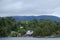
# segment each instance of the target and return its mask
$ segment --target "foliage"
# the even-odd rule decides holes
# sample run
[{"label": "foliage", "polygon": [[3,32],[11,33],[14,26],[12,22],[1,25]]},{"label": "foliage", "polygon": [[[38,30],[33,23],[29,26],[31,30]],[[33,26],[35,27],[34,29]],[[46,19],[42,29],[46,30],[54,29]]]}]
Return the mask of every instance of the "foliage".
[{"label": "foliage", "polygon": [[[23,36],[25,34],[27,30],[33,30],[35,32],[31,35],[35,37],[40,36],[47,36],[56,35],[60,34],[60,22],[58,22],[50,20],[42,20],[38,21],[35,19],[34,19],[30,21],[18,21],[20,22],[16,21],[13,17],[5,17],[7,18],[0,17],[0,37],[15,36],[17,36],[17,34],[11,34],[11,31],[15,31],[22,34]],[[21,30],[20,26],[24,26],[23,27]]]}]

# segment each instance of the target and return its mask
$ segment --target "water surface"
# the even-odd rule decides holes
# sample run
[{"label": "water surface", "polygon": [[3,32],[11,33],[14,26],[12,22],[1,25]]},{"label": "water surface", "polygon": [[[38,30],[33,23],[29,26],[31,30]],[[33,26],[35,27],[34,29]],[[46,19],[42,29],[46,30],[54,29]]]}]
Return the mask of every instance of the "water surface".
[{"label": "water surface", "polygon": [[26,37],[6,37],[4,38],[0,38],[0,40],[60,40],[60,38],[38,38]]}]

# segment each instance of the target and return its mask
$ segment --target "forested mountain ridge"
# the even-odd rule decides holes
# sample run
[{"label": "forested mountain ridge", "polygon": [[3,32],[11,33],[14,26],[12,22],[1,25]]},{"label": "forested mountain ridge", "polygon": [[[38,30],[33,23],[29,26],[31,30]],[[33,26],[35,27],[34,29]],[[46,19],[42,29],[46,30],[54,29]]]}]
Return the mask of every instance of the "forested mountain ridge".
[{"label": "forested mountain ridge", "polygon": [[18,21],[23,21],[21,20],[29,21],[35,19],[39,21],[41,19],[47,20],[47,19],[55,21],[58,21],[59,23],[60,19],[60,18],[55,16],[50,16],[44,15],[42,16],[11,16],[14,18]]}]

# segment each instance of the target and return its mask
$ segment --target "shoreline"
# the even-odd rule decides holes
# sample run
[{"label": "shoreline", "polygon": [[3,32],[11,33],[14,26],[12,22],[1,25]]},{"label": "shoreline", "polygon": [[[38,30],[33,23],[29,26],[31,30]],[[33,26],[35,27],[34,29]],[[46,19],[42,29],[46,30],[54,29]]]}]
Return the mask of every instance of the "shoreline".
[{"label": "shoreline", "polygon": [[[51,37],[34,37],[30,36],[32,37],[27,36],[25,37],[19,37],[22,38],[60,38],[60,37],[55,37],[57,36]],[[18,37],[0,37],[1,38],[20,38]]]}]

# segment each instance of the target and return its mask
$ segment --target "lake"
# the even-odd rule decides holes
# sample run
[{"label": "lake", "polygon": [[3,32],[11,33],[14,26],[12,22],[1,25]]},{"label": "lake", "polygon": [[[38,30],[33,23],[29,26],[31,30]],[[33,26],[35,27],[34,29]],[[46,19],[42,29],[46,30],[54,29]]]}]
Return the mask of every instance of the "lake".
[{"label": "lake", "polygon": [[6,37],[4,38],[0,38],[0,40],[60,40],[60,38],[38,38],[26,37]]}]

